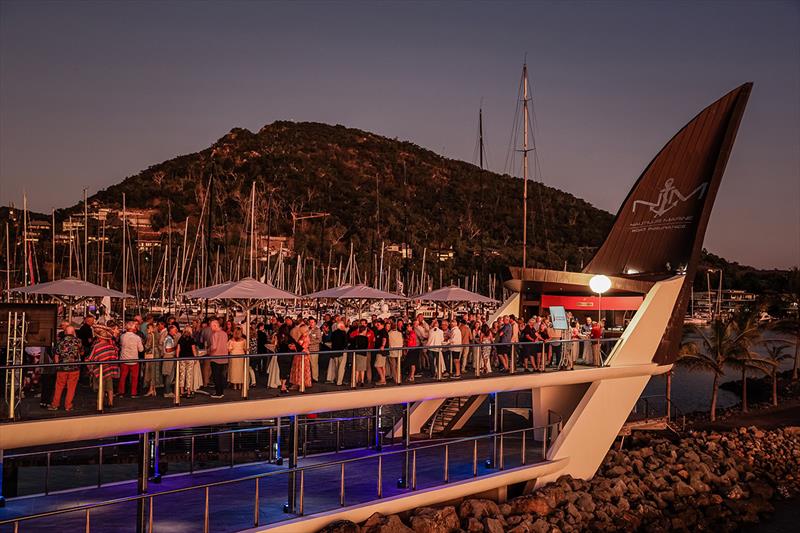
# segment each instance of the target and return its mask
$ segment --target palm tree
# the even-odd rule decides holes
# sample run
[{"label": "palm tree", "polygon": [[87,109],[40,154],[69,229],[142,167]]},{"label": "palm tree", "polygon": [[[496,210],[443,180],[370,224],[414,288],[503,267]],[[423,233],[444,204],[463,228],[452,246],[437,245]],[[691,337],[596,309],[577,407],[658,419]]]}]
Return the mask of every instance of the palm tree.
[{"label": "palm tree", "polygon": [[700,342],[690,341],[682,345],[677,363],[691,370],[708,371],[713,372],[712,392],[710,408],[710,421],[716,421],[716,409],[719,384],[719,380],[724,371],[724,363],[727,355],[731,350],[729,339],[731,338],[730,325],[721,319],[717,318],[710,325],[710,330],[708,334],[700,328],[694,326],[687,329],[700,337]]},{"label": "palm tree", "polygon": [[764,343],[767,353],[767,359],[770,363],[769,374],[772,380],[772,406],[778,406],[777,381],[777,375],[780,364],[784,361],[794,357],[794,356],[786,351],[790,343],[783,341],[769,341]]},{"label": "palm tree", "polygon": [[743,410],[747,411],[746,372],[750,369],[761,369],[765,367],[763,361],[751,350],[760,335],[757,318],[752,315],[741,315],[727,319],[717,318],[712,321],[708,331],[695,326],[689,328],[689,331],[700,337],[700,341],[688,341],[682,345],[677,363],[692,370],[709,371],[713,373],[712,392],[710,411],[710,420],[715,422],[719,383],[726,366],[741,369],[743,378]]},{"label": "palm tree", "polygon": [[757,353],[753,349],[760,339],[761,331],[757,314],[753,312],[744,312],[733,315],[729,321],[732,327],[734,334],[732,349],[724,361],[724,365],[740,372],[742,384],[742,412],[748,412],[747,381],[748,371],[757,370],[768,372],[771,366],[771,362],[763,358]]},{"label": "palm tree", "polygon": [[792,372],[792,381],[797,381],[799,376],[798,374],[800,363],[800,317],[792,317],[777,321],[769,327],[776,331],[787,334],[792,337],[794,337],[794,353],[793,358],[794,360]]}]

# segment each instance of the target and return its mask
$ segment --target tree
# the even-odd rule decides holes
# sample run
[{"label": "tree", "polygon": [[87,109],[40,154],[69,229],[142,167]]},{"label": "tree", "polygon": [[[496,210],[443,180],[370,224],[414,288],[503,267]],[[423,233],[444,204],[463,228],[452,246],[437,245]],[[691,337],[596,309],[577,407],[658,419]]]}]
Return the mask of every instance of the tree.
[{"label": "tree", "polygon": [[767,359],[770,363],[768,372],[772,380],[772,406],[778,406],[777,381],[777,376],[780,365],[783,361],[795,357],[786,351],[790,344],[784,341],[768,341],[764,343],[767,353]]},{"label": "tree", "polygon": [[747,410],[746,387],[746,371],[752,368],[760,369],[765,368],[764,364],[752,350],[752,348],[760,335],[757,318],[753,315],[726,318],[718,318],[712,321],[708,331],[695,326],[688,328],[687,331],[697,335],[701,340],[685,342],[681,347],[677,364],[692,370],[713,372],[712,393],[710,411],[710,420],[715,422],[719,383],[726,366],[736,368],[742,371],[743,379],[743,410]]},{"label": "tree", "polygon": [[742,389],[742,412],[748,412],[747,381],[748,371],[757,370],[767,373],[771,366],[770,361],[766,360],[754,351],[754,346],[759,342],[762,328],[760,326],[758,316],[755,311],[734,314],[729,320],[734,334],[733,343],[730,351],[724,361],[723,366],[727,366],[741,373]]}]

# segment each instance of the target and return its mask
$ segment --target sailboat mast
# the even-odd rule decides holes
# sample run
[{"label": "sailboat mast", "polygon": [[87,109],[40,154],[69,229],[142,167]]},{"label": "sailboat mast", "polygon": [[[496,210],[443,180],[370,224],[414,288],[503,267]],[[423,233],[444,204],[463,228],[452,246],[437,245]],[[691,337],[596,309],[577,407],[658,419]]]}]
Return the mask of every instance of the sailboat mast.
[{"label": "sailboat mast", "polygon": [[85,187],[83,190],[84,214],[84,259],[83,257],[84,265],[84,281],[89,281],[88,276],[88,266],[89,262],[88,251],[88,215],[87,194],[87,190]]},{"label": "sailboat mast", "polygon": [[484,169],[484,144],[483,129],[482,110],[482,106],[479,110],[479,163],[482,170]]},{"label": "sailboat mast", "polygon": [[[122,292],[127,294],[127,226],[126,203],[126,193],[122,193],[122,247],[123,269]],[[125,313],[126,301],[124,296],[121,300],[121,308],[122,312],[121,315],[123,324],[125,321]]]},{"label": "sailboat mast", "polygon": [[527,220],[528,192],[528,98],[528,85],[527,64],[523,64],[523,244],[522,257],[523,277],[524,275],[524,270],[527,266],[527,229],[528,225]]},{"label": "sailboat mast", "polygon": [[[28,279],[29,274],[28,265],[28,222],[27,199],[27,195],[25,192],[23,195],[23,239],[24,261],[24,287],[28,286]],[[24,301],[27,302],[27,293],[24,298]]]},{"label": "sailboat mast", "polygon": [[55,220],[55,210],[53,207],[51,214],[51,221],[52,253],[51,257],[52,261],[51,266],[51,275],[50,279],[51,281],[55,280],[55,269],[56,257],[55,252],[56,244],[56,237],[55,233],[56,229]]},{"label": "sailboat mast", "polygon": [[255,180],[252,182],[251,195],[250,232],[249,277],[253,277],[254,273],[254,261],[255,239]]}]

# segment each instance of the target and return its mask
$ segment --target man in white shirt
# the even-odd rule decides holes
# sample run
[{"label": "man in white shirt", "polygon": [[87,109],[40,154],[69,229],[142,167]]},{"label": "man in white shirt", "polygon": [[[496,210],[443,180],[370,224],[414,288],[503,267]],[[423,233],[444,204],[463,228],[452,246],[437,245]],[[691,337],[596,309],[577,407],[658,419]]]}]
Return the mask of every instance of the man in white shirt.
[{"label": "man in white shirt", "polygon": [[131,387],[130,389],[132,398],[136,398],[138,394],[139,364],[139,353],[145,351],[140,337],[136,332],[138,328],[138,324],[134,321],[126,322],[126,332],[121,335],[120,340],[120,350],[121,370],[120,379],[118,385],[118,395],[121,396],[125,394],[125,387],[128,375],[130,375]]},{"label": "man in white shirt", "polygon": [[453,321],[449,330],[449,334],[448,345],[452,347],[449,351],[450,366],[451,378],[460,379],[461,375],[461,362],[460,357],[461,353],[462,335],[460,330],[455,321]]},{"label": "man in white shirt", "polygon": [[434,320],[431,325],[425,346],[429,347],[428,350],[429,354],[433,357],[434,371],[435,376],[440,379],[443,371],[444,371],[444,359],[441,352],[441,346],[444,345],[444,333],[439,327],[438,320]]}]

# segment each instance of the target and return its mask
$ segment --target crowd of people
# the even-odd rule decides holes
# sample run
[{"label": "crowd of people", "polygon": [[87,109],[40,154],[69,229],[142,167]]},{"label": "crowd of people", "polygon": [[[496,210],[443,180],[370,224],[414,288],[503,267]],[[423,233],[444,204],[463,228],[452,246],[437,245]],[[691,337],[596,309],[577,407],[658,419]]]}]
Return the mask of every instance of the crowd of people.
[{"label": "crowd of people", "polygon": [[[266,377],[266,386],[284,394],[292,390],[304,391],[316,382],[357,386],[411,383],[425,374],[439,379],[459,379],[467,370],[479,375],[516,371],[543,372],[548,368],[572,370],[576,362],[597,366],[603,364],[599,340],[603,337],[603,324],[586,317],[582,324],[568,313],[566,329],[555,329],[549,316],[532,316],[527,322],[510,314],[490,323],[474,313],[447,319],[425,320],[424,315],[350,320],[343,315],[325,314],[321,319],[272,316],[266,321],[240,325],[231,320],[212,318],[180,325],[175,317],[138,316],[122,325],[112,321],[100,325],[92,315],[86,316],[80,328],[62,321],[52,359],[59,365],[49,381],[43,374],[42,405],[52,410],[60,409],[63,395],[65,410],[72,411],[76,388],[84,374],[96,392],[102,385],[105,407],[113,407],[115,396],[182,396],[207,395],[214,399],[224,398],[225,390],[254,386],[258,375]],[[82,360],[94,365],[76,365]]]}]

